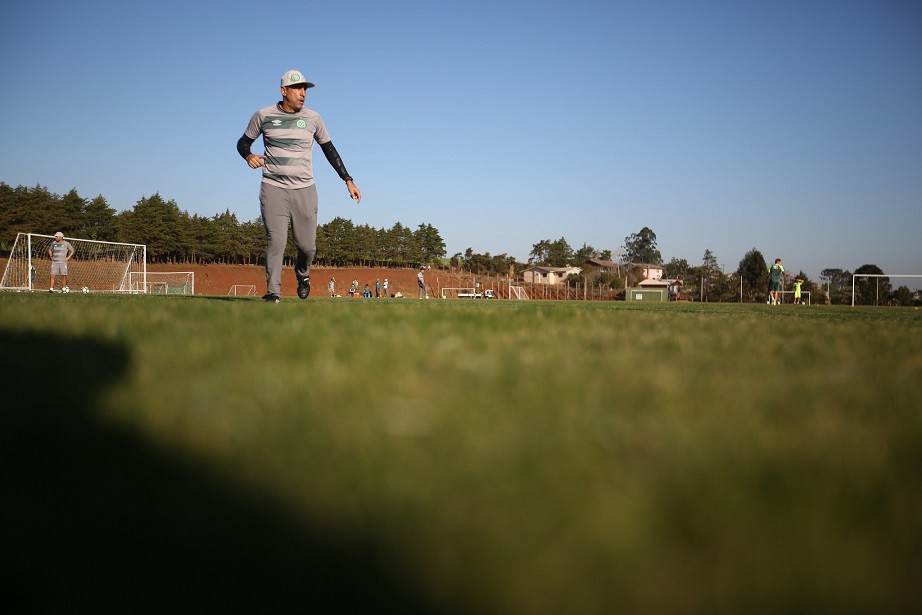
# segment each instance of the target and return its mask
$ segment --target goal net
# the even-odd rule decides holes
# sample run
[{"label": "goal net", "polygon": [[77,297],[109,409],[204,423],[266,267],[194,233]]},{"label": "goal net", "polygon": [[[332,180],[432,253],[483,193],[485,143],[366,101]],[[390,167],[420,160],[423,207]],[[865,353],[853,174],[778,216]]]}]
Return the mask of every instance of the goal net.
[{"label": "goal net", "polygon": [[139,276],[130,275],[132,287],[142,288],[146,294],[173,295],[195,295],[195,289],[194,272],[158,272],[146,271],[146,281]]},{"label": "goal net", "polygon": [[[139,287],[133,286],[134,280],[144,280],[146,272],[146,245],[99,241],[86,239],[64,238],[74,247],[74,254],[68,264],[68,286],[75,290],[85,288],[90,292],[143,292],[143,284]],[[0,283],[0,290],[27,291],[49,289],[50,283],[51,261],[47,252],[55,237],[49,235],[26,233],[18,233]]]}]

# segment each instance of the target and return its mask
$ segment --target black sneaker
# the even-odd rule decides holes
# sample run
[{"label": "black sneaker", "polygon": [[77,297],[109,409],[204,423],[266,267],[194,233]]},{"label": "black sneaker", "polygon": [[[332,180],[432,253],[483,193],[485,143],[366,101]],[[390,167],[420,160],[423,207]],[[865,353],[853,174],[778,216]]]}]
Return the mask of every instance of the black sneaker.
[{"label": "black sneaker", "polygon": [[263,302],[274,303],[280,303],[280,297],[272,293],[266,293],[262,298]]},{"label": "black sneaker", "polygon": [[305,299],[309,296],[311,288],[309,275],[302,278],[302,277],[296,275],[298,282],[297,294],[300,299]]}]

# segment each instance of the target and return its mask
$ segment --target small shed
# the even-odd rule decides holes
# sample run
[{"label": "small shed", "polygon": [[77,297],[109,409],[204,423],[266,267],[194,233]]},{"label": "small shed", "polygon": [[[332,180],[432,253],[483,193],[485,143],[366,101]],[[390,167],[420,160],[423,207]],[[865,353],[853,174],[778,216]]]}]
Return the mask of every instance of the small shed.
[{"label": "small shed", "polygon": [[635,287],[628,288],[625,299],[629,301],[666,302],[670,300],[669,293],[669,288],[676,280],[660,278],[658,279],[646,279],[642,281]]}]

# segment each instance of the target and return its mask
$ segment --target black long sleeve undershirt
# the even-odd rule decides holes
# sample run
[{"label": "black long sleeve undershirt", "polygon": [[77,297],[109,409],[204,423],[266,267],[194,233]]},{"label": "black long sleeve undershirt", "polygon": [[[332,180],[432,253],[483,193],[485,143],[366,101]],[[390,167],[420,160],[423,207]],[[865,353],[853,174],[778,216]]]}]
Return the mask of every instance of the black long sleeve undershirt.
[{"label": "black long sleeve undershirt", "polygon": [[251,154],[251,147],[255,139],[248,138],[245,134],[239,138],[236,145],[238,153],[245,159]]},{"label": "black long sleeve undershirt", "polygon": [[328,161],[343,181],[351,181],[352,179],[345,167],[343,162],[337,151],[333,145],[332,141],[320,144],[320,146]]}]

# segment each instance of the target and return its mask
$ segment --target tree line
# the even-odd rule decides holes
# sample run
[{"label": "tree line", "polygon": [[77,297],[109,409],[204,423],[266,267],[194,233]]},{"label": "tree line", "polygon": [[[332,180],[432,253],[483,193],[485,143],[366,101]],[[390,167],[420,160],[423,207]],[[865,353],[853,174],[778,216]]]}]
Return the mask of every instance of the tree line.
[{"label": "tree line", "polygon": [[[592,288],[616,290],[637,284],[642,278],[642,264],[662,265],[665,277],[684,280],[683,294],[689,299],[707,301],[765,301],[768,284],[768,266],[762,254],[755,247],[744,255],[735,272],[726,272],[710,249],[705,251],[700,265],[690,265],[687,260],[675,258],[664,264],[654,231],[647,226],[625,238],[614,262],[611,249],[598,249],[585,243],[576,250],[563,238],[535,242],[525,264],[506,254],[475,253],[472,247],[447,259],[445,244],[437,228],[422,222],[415,230],[398,222],[388,229],[355,224],[349,220],[339,217],[318,226],[316,263],[321,266],[350,266],[413,267],[423,264],[442,264],[480,275],[517,278],[528,265],[556,267],[579,266],[592,259],[612,262],[614,269],[585,268],[567,281]],[[59,230],[69,237],[147,245],[148,260],[153,263],[236,264],[263,264],[265,259],[265,234],[261,218],[240,222],[229,209],[210,218],[182,211],[174,200],[165,200],[158,194],[139,199],[132,209],[116,213],[102,195],[87,200],[74,189],[61,197],[42,187],[12,187],[0,181],[0,253],[10,254],[17,232],[51,234]],[[801,271],[794,275],[804,281],[802,289],[811,293],[812,303],[851,304],[852,272],[833,268],[823,270],[818,284]],[[889,304],[910,305],[919,301],[918,295],[903,285],[894,290],[888,278],[857,278],[856,283],[856,303],[867,305]],[[855,274],[883,274],[878,266],[868,263],[855,270]],[[294,263],[297,253],[291,240],[284,254],[289,265]]]},{"label": "tree line", "polygon": [[[158,194],[141,198],[131,209],[117,213],[101,195],[91,199],[84,198],[74,189],[61,197],[42,187],[12,187],[0,181],[0,252],[9,253],[18,232],[49,234],[60,231],[68,237],[116,242],[146,244],[150,263],[239,264],[261,264],[265,262],[265,231],[260,218],[242,222],[229,210],[211,217],[185,212],[172,200],[165,200]],[[430,224],[421,223],[415,230],[398,223],[387,229],[355,224],[338,216],[327,224],[318,225],[316,263],[323,266],[364,266],[409,267],[436,262],[446,254],[445,244],[437,229]],[[289,264],[294,262],[297,250],[289,240],[285,256]]]}]

